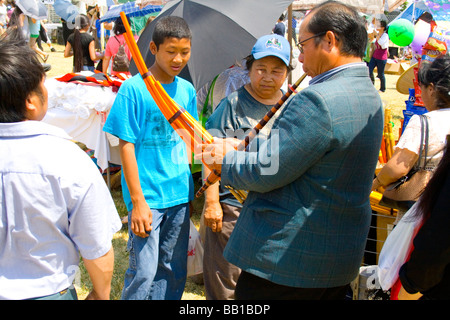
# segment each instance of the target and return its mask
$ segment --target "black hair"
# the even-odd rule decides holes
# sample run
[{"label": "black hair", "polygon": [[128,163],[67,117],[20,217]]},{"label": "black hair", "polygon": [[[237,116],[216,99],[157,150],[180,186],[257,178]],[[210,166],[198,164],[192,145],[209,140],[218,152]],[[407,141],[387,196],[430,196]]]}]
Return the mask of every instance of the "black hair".
[{"label": "black hair", "polygon": [[440,109],[446,108],[450,108],[450,56],[445,55],[437,58],[432,62],[423,61],[420,66],[418,73],[418,83],[426,87],[427,87],[433,83],[436,94],[436,107]]},{"label": "black hair", "polygon": [[152,40],[155,44],[159,50],[159,45],[163,43],[167,38],[174,38],[181,39],[186,38],[190,40],[192,39],[192,35],[188,25],[184,19],[180,17],[174,16],[166,16],[157,20],[153,33]]},{"label": "black hair", "polygon": [[83,67],[83,60],[84,56],[81,41],[81,35],[80,31],[88,26],[89,26],[90,22],[89,18],[83,14],[79,14],[75,19],[75,27],[73,39],[73,44],[74,66],[74,72],[80,72]]},{"label": "black hair", "polygon": [[423,12],[419,17],[416,22],[417,24],[417,21],[422,20],[428,23],[431,23],[433,21],[433,17],[431,13],[427,12]]},{"label": "black hair", "polygon": [[[354,56],[362,58],[364,57],[367,45],[368,37],[364,23],[357,12],[353,7],[334,1],[327,1],[313,8],[308,15],[312,15],[307,26],[307,30],[314,34],[326,33],[328,31],[332,31],[335,35],[338,41],[341,43],[340,50],[343,55]],[[317,45],[321,40],[319,36],[315,41]]]},{"label": "black hair", "polygon": [[20,30],[15,28],[9,31],[7,35],[1,37],[0,43],[0,123],[7,123],[24,121],[26,118],[26,101],[30,94],[35,93],[43,100],[44,99],[40,84],[45,76],[45,72],[35,53],[20,36]]},{"label": "black hair", "polygon": [[412,218],[416,218],[420,217],[424,219],[428,219],[432,212],[439,197],[443,195],[441,193],[444,185],[450,173],[450,135],[447,135],[446,139],[446,143],[443,156],[438,166],[435,170],[432,177],[425,188],[418,202],[416,210]]},{"label": "black hair", "polygon": [[19,15],[23,13],[21,9],[17,6],[15,6],[11,15],[8,26],[10,27],[17,26],[15,27],[19,26]]},{"label": "black hair", "polygon": [[113,32],[115,35],[119,35],[125,33],[126,31],[125,27],[121,18],[122,17],[120,17],[116,19],[114,25]]}]

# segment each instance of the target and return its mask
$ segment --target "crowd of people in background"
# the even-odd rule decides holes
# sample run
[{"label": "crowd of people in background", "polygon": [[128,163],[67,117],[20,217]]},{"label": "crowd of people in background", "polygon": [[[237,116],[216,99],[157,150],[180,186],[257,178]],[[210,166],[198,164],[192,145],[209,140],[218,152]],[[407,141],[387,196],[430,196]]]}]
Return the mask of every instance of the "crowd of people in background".
[{"label": "crowd of people in background", "polygon": [[[385,68],[389,41],[385,21],[366,22],[353,8],[336,1],[328,1],[316,6],[302,18],[292,18],[293,41],[299,52],[298,60],[311,80],[308,87],[295,94],[243,152],[235,149],[239,143],[285,94],[282,87],[293,68],[292,46],[286,39],[287,28],[284,14],[280,16],[271,33],[258,38],[243,65],[233,70],[246,75],[239,78],[240,83],[209,107],[208,100],[198,105],[195,87],[178,75],[190,60],[192,33],[183,18],[170,16],[158,19],[149,49],[156,59],[148,69],[171,98],[198,121],[203,106],[212,108],[202,124],[214,137],[213,143],[196,146],[196,160],[203,159],[204,178],[212,171],[220,174],[221,180],[206,190],[203,216],[205,229],[204,242],[203,276],[207,300],[268,300],[285,299],[344,300],[348,295],[351,283],[359,273],[371,220],[370,192],[386,186],[409,172],[419,159],[418,118],[411,119],[396,147],[392,160],[375,176],[384,124],[382,100],[379,93],[386,90]],[[71,283],[81,255],[93,285],[87,299],[109,299],[114,261],[112,236],[123,226],[110,193],[95,165],[70,139],[63,131],[40,122],[47,112],[48,96],[44,83],[48,55],[38,45],[38,36],[53,50],[41,21],[28,17],[16,6],[7,13],[4,0],[0,0],[0,150],[1,219],[0,224],[0,299],[77,300],[77,294]],[[112,76],[122,73],[129,77],[121,86],[102,130],[118,138],[122,169],[122,192],[127,211],[129,265],[124,277],[122,300],[180,300],[186,283],[190,216],[194,190],[189,150],[164,117],[147,89],[144,75],[131,76],[128,70],[115,69],[114,61],[122,47],[129,61],[132,56],[124,44],[124,27],[120,18],[107,27],[112,31],[101,54],[94,21],[100,18],[98,8],[92,7],[75,19],[75,28],[64,35],[64,57],[73,57],[73,72],[98,70]],[[450,223],[448,211],[449,173],[450,57],[444,56],[421,66],[418,77],[431,128],[429,169],[440,174],[433,177],[418,202],[424,225],[414,243],[416,247],[400,272],[403,299],[419,291],[421,299],[450,299],[450,239],[446,232]],[[229,188],[250,192],[243,204],[236,200]],[[380,89],[376,90],[373,69],[377,67]],[[439,246],[435,249],[433,237],[439,232]],[[277,171],[265,173],[275,160]],[[177,157],[186,161],[171,162],[175,148]]]},{"label": "crowd of people in background", "polygon": [[[107,44],[104,51],[102,49],[100,39],[100,28],[97,22],[100,18],[100,10],[98,5],[92,6],[76,3],[82,13],[75,18],[72,24],[61,18],[62,38],[65,47],[64,52],[64,57],[73,57],[73,71],[75,72],[96,70],[113,75],[117,73],[112,68],[114,57],[117,52],[119,47],[113,42],[108,42],[108,38],[119,39],[119,43],[124,44],[124,40],[121,34],[125,31],[120,18],[115,21],[102,23],[105,31],[105,39]],[[46,62],[51,54],[45,52],[42,43],[46,44],[52,53],[57,51],[52,44],[51,38],[47,31],[45,24],[46,20],[37,20],[23,13],[21,9],[15,5],[14,1],[5,4],[6,0],[0,0],[0,36],[9,29],[19,28],[28,45],[40,56],[40,62],[44,67],[46,71],[51,70],[51,64]],[[146,26],[136,22],[134,30],[136,34],[135,38],[137,41],[139,32]],[[129,60],[131,60],[131,55],[125,44],[125,49]],[[148,24],[153,18],[151,16],[147,18]],[[128,71],[124,71],[126,75],[130,75]]]}]

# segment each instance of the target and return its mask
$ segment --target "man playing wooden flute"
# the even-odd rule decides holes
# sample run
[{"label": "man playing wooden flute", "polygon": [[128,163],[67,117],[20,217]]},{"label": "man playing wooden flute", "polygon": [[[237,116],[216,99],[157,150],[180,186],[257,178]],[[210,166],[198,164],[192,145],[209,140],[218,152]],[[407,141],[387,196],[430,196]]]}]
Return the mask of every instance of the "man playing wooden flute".
[{"label": "man playing wooden flute", "polygon": [[[382,102],[369,77],[368,70],[362,59],[366,46],[367,34],[363,21],[354,9],[335,1],[329,1],[315,7],[305,18],[299,30],[299,60],[308,76],[312,77],[311,84],[289,100],[274,124],[267,140],[256,152],[235,151],[236,140],[214,138],[214,143],[201,145],[205,162],[210,164],[210,169],[221,172],[221,183],[239,190],[250,190],[224,252],[225,259],[243,270],[236,284],[236,299],[344,299],[349,288],[349,283],[357,276],[362,259],[371,218],[369,195],[380,148],[383,125]],[[272,164],[278,160],[278,167]]]}]

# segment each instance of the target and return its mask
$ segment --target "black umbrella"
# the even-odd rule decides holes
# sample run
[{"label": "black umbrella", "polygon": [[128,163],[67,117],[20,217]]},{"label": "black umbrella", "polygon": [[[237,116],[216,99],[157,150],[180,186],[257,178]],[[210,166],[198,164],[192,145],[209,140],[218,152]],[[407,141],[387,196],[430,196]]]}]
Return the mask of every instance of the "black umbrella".
[{"label": "black umbrella", "polygon": [[[149,44],[151,40],[155,24],[161,17],[169,15],[183,17],[191,29],[192,35],[192,46],[191,57],[187,65],[179,75],[192,82],[197,90],[221,72],[250,54],[252,48],[258,38],[263,35],[270,34],[281,13],[291,4],[294,0],[174,0],[167,3],[157,18],[145,28],[138,41],[138,46],[147,66],[150,67],[154,61],[154,57],[149,50]],[[133,60],[129,68],[133,75],[138,72]]]}]

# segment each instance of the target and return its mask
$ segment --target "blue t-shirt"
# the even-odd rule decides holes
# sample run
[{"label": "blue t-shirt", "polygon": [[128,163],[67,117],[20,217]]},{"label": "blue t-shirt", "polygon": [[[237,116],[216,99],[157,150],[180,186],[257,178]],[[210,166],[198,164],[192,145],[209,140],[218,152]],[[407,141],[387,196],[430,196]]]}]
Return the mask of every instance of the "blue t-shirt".
[{"label": "blue t-shirt", "polygon": [[[150,208],[161,209],[189,202],[193,199],[193,182],[188,161],[185,144],[163,115],[151,96],[140,74],[122,83],[104,126],[103,130],[135,145],[135,153],[138,166],[140,183],[146,200]],[[182,78],[176,77],[171,84],[161,84],[171,98],[188,112],[197,120],[196,99],[196,93],[192,84]],[[132,204],[127,186],[123,174],[122,181],[123,197],[128,210],[132,210]]]}]

